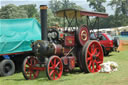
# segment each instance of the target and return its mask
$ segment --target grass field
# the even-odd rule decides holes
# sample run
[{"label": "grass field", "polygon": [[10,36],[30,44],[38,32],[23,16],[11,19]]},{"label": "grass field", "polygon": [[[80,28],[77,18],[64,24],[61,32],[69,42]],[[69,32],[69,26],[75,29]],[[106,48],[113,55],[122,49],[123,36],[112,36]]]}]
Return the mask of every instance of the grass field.
[{"label": "grass field", "polygon": [[114,61],[118,63],[119,67],[118,66],[118,70],[117,72],[107,73],[94,73],[86,74],[82,72],[81,73],[79,68],[77,68],[73,71],[75,72],[69,73],[64,73],[60,79],[55,81],[52,81],[48,80],[45,74],[45,72],[41,72],[39,78],[34,80],[25,80],[23,76],[22,77],[22,73],[17,73],[11,76],[5,77],[0,77],[0,85],[128,85],[128,51],[123,51],[119,53],[116,53],[114,52],[110,54],[110,56],[104,58],[104,62],[109,61]]}]

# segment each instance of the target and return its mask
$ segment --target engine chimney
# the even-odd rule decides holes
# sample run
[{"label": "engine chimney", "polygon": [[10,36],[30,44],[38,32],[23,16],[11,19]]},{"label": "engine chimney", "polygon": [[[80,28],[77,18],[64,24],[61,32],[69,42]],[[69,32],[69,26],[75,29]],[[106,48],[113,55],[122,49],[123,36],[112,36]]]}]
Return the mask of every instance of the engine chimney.
[{"label": "engine chimney", "polygon": [[41,36],[42,40],[47,40],[47,7],[48,9],[47,5],[40,5],[40,11],[41,25]]}]

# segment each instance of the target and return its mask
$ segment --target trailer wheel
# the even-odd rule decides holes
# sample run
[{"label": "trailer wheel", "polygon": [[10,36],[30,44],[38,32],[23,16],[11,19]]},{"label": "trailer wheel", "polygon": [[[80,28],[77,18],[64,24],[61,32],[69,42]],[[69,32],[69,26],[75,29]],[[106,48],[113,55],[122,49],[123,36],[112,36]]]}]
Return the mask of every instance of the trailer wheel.
[{"label": "trailer wheel", "polygon": [[23,75],[26,80],[32,80],[38,77],[39,73],[39,70],[36,70],[36,66],[38,63],[38,61],[36,57],[32,56],[28,56],[24,59],[22,67],[22,71]]},{"label": "trailer wheel", "polygon": [[89,73],[97,72],[101,69],[100,64],[103,63],[103,51],[101,46],[99,42],[95,41],[92,41],[91,40],[87,41],[87,42],[84,46],[82,50],[82,63],[84,71],[84,72]]},{"label": "trailer wheel", "polygon": [[15,70],[15,65],[13,61],[8,59],[6,59],[2,60],[2,62],[0,64],[0,75],[3,76],[8,76],[14,74]]},{"label": "trailer wheel", "polygon": [[46,67],[46,73],[48,77],[49,80],[56,80],[60,78],[63,72],[63,64],[61,60],[58,56],[51,56],[48,61]]}]

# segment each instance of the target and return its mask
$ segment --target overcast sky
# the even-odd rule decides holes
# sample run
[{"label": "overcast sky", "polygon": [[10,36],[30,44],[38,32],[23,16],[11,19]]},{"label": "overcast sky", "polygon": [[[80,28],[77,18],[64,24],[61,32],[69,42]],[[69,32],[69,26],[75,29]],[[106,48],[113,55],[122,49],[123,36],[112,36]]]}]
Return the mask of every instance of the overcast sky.
[{"label": "overcast sky", "polygon": [[[40,5],[48,5],[50,0],[0,0],[0,9],[3,5],[4,6],[8,4],[14,4],[18,6],[18,5],[29,4],[36,4],[38,9]],[[93,11],[93,9],[92,9],[87,5],[90,3],[87,3],[87,0],[71,0],[69,1],[73,2],[82,7],[89,11]],[[106,11],[109,15],[114,13],[114,10],[111,9],[111,7],[108,7],[107,4],[110,0],[107,0],[107,3],[103,5],[106,7]]]}]

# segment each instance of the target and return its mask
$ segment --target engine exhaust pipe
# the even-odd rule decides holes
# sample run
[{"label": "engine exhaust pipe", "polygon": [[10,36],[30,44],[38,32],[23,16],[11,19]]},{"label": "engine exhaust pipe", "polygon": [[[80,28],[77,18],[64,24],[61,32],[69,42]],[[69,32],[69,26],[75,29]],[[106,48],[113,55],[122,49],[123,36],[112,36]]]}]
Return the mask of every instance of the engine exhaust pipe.
[{"label": "engine exhaust pipe", "polygon": [[48,9],[47,5],[40,5],[40,14],[41,28],[41,39],[43,40],[47,40],[47,35],[48,37],[47,32],[48,32],[47,25],[47,7]]}]

